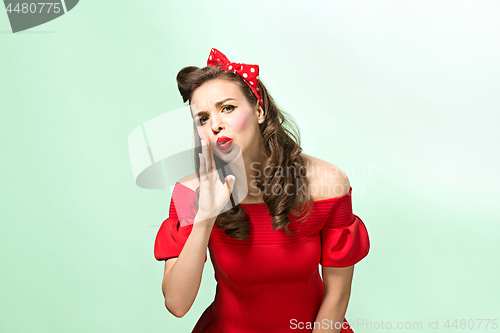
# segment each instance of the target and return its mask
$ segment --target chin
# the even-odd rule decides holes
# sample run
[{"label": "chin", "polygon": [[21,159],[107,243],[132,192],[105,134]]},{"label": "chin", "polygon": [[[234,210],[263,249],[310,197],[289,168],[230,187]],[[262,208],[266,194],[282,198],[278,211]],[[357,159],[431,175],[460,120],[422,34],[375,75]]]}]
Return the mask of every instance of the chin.
[{"label": "chin", "polygon": [[235,160],[242,150],[233,140],[232,146],[229,149],[225,150],[221,150],[216,148],[215,153],[218,158],[227,163],[230,163]]}]

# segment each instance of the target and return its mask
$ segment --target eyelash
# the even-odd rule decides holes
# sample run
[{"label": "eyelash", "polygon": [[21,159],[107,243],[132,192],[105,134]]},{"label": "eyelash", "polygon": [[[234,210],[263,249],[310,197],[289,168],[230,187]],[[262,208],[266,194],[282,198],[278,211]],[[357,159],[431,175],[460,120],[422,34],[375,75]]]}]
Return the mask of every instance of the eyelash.
[{"label": "eyelash", "polygon": [[[222,107],[221,110],[223,110],[229,107],[233,108],[228,112],[232,112],[237,106],[233,105],[226,105]],[[202,122],[202,119],[207,118],[209,117],[206,116],[204,116],[199,118],[198,123],[201,125],[205,124],[205,122]]]}]

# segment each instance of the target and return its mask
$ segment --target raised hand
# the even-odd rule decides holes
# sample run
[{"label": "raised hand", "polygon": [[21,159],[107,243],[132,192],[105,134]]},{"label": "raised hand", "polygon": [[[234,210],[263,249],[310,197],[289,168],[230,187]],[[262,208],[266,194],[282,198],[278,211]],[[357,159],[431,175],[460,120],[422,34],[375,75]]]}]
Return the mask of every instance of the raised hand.
[{"label": "raised hand", "polygon": [[236,179],[233,175],[229,175],[224,179],[225,183],[222,183],[216,168],[212,150],[212,144],[204,133],[201,141],[202,147],[202,152],[200,155],[200,189],[198,215],[200,215],[199,221],[203,221],[217,216],[226,205],[230,198],[234,185]]}]

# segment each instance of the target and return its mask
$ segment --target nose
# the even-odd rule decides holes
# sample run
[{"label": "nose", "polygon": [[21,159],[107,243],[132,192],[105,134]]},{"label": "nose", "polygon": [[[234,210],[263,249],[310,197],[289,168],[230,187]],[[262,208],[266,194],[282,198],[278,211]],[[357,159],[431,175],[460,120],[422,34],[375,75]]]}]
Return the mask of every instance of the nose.
[{"label": "nose", "polygon": [[211,117],[211,127],[214,134],[218,134],[224,127],[219,117],[215,116],[216,117]]}]

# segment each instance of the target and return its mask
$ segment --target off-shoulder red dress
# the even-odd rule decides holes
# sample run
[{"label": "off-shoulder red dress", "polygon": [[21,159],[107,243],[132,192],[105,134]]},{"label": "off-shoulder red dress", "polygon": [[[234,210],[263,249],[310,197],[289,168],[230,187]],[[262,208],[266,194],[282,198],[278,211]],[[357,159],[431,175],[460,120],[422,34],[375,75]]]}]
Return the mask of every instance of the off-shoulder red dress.
[{"label": "off-shoulder red dress", "polygon": [[[250,218],[250,234],[244,242],[227,236],[223,230],[213,227],[208,245],[217,283],[215,299],[199,319],[192,333],[216,333],[313,332],[306,325],[313,326],[323,298],[323,283],[319,271],[319,264],[326,267],[346,267],[356,264],[368,254],[370,245],[366,227],[360,218],[352,213],[351,188],[348,193],[340,197],[314,201],[312,211],[306,219],[298,222],[299,217],[290,216],[289,230],[294,234],[290,237],[283,229],[273,230],[268,208],[265,204],[240,204]],[[196,210],[194,203],[197,193],[177,181],[173,191],[168,218],[163,222],[157,234],[154,247],[155,259],[162,260],[178,257],[191,230]],[[345,319],[341,333],[353,332]]]}]

